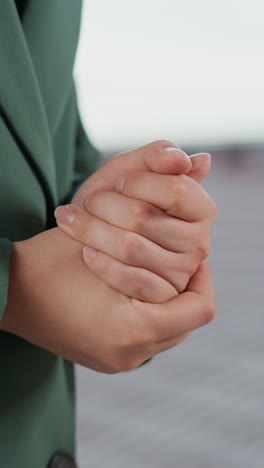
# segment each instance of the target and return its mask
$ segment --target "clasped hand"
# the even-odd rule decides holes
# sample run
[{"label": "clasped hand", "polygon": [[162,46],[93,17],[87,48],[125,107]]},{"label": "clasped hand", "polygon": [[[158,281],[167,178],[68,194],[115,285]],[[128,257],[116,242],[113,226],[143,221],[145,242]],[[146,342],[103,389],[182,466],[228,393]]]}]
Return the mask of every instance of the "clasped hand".
[{"label": "clasped hand", "polygon": [[0,325],[0,329],[19,336],[64,358],[101,372],[114,373],[134,368],[149,358],[182,342],[193,330],[210,322],[215,314],[214,292],[207,258],[211,226],[215,218],[215,206],[198,182],[206,176],[210,168],[210,160],[206,154],[202,154],[191,161],[182,151],[176,148],[165,149],[174,146],[168,141],[158,141],[146,146],[115,157],[96,172],[82,185],[73,200],[73,213],[65,206],[57,210],[59,228],[48,230],[24,241],[14,242],[7,305]]},{"label": "clasped hand", "polygon": [[[185,290],[191,278],[197,270],[198,266],[208,257],[210,244],[210,231],[216,215],[215,205],[196,179],[200,180],[206,176],[210,169],[210,155],[202,154],[196,157],[200,162],[199,173],[193,170],[186,175],[190,161],[181,150],[167,145],[164,149],[165,142],[156,142],[132,152],[118,156],[119,160],[113,159],[96,174],[98,182],[93,180],[93,176],[85,182],[82,192],[82,204],[78,193],[72,202],[79,200],[80,207],[74,204],[61,207],[56,211],[57,223],[62,230],[89,248],[84,249],[84,259],[91,271],[112,287],[130,297],[152,303],[161,303],[169,300]],[[124,168],[125,175],[116,177],[113,167],[111,172],[114,176],[110,188],[108,179],[105,183],[104,173],[108,173],[112,165],[118,165],[122,159],[128,164],[127,159],[134,157],[134,165],[137,170],[137,154],[144,155],[146,167],[138,171]],[[156,169],[164,173],[152,172]]]}]

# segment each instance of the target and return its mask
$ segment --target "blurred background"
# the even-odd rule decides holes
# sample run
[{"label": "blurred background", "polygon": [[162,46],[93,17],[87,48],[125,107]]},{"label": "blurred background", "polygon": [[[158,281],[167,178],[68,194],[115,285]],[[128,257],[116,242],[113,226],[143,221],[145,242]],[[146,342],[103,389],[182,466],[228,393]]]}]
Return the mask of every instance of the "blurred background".
[{"label": "blurred background", "polygon": [[150,363],[137,370],[113,376],[102,375],[81,367],[77,367],[78,393],[78,455],[80,468],[175,468],[263,468],[264,446],[264,362],[263,274],[264,126],[263,90],[264,76],[264,5],[260,0],[223,0],[219,3],[208,0],[132,0],[85,0],[81,35],[75,70],[83,122],[92,141],[106,159],[117,153],[159,139],[169,139],[190,153],[204,150],[213,153],[213,170],[204,185],[218,205],[219,215],[213,232],[211,260],[216,290],[218,315],[212,324],[195,332],[184,344],[157,357]]}]

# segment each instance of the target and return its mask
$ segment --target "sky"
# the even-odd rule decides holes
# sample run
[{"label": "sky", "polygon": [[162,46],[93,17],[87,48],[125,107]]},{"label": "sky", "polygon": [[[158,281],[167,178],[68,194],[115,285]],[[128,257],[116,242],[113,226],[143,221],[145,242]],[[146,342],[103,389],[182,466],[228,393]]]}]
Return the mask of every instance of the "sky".
[{"label": "sky", "polygon": [[75,75],[78,87],[79,104],[85,128],[95,145],[102,150],[114,148],[127,148],[159,139],[168,139],[181,146],[264,142],[264,107],[263,98],[264,76],[264,5],[262,0],[223,0],[217,2],[212,0],[84,0],[81,34],[75,68]]}]

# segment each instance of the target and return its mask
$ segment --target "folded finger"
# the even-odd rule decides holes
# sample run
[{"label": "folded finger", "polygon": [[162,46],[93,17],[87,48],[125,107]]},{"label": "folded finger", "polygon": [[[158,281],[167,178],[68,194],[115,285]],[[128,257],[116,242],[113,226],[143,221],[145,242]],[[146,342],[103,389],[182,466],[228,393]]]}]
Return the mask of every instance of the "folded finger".
[{"label": "folded finger", "polygon": [[133,300],[134,306],[138,308],[145,317],[149,317],[149,322],[153,328],[156,343],[169,339],[177,338],[182,335],[207,324],[214,318],[215,312],[215,304],[213,286],[208,263],[205,261],[200,266],[188,285],[187,291],[172,299],[166,303],[160,304],[153,304],[141,303]]},{"label": "folded finger", "polygon": [[129,297],[135,298],[142,301],[150,301],[154,303],[161,303],[169,300],[177,295],[177,292],[172,285],[162,278],[149,271],[139,268],[127,265],[120,262],[108,255],[85,246],[83,252],[85,262],[93,273],[100,278],[106,283],[113,288]]},{"label": "folded finger", "polygon": [[[56,209],[57,225],[66,233],[78,241],[108,255],[125,264],[146,269],[164,279],[170,283],[180,292],[185,288],[192,273],[193,275],[193,264],[186,262],[186,255],[183,253],[177,253],[169,251],[156,244],[150,240],[136,233],[125,230],[110,224],[101,219],[96,217],[77,207],[76,211],[74,205],[67,205]],[[66,224],[62,222],[65,212],[70,218],[70,223]]]},{"label": "folded finger", "polygon": [[160,353],[168,350],[176,346],[177,346],[187,339],[192,333],[193,332],[189,332],[174,338],[170,338],[159,342],[154,344],[152,350],[150,350],[150,355],[153,356]]},{"label": "folded finger", "polygon": [[126,230],[137,233],[156,243],[166,249],[176,252],[188,252],[192,250],[195,238],[195,227],[189,223],[169,215],[162,210],[145,201],[133,199],[116,192],[103,190],[98,190],[91,194],[85,203],[85,209],[90,213],[111,224]]},{"label": "folded finger", "polygon": [[189,222],[199,221],[207,218],[213,222],[215,218],[215,205],[209,196],[197,182],[191,178],[185,175],[166,175],[149,172],[132,172],[119,180],[116,187],[117,191],[129,197],[145,201],[165,211],[171,215]]}]

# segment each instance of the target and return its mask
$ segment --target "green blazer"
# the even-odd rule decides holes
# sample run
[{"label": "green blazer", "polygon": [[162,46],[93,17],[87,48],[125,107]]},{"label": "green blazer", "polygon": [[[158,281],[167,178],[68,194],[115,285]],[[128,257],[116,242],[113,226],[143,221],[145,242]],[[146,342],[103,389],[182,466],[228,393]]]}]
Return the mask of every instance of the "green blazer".
[{"label": "green blazer", "polygon": [[[54,225],[53,211],[56,206],[70,198],[75,181],[88,176],[95,170],[98,153],[86,137],[79,119],[72,73],[80,25],[81,0],[29,0],[22,23],[18,15],[14,0],[5,0],[0,2],[0,220],[0,321],[6,305],[12,242],[29,238]],[[72,364],[11,334],[0,331],[0,468],[46,468],[52,456],[61,451],[74,454],[74,423],[75,419],[74,378]]]}]

